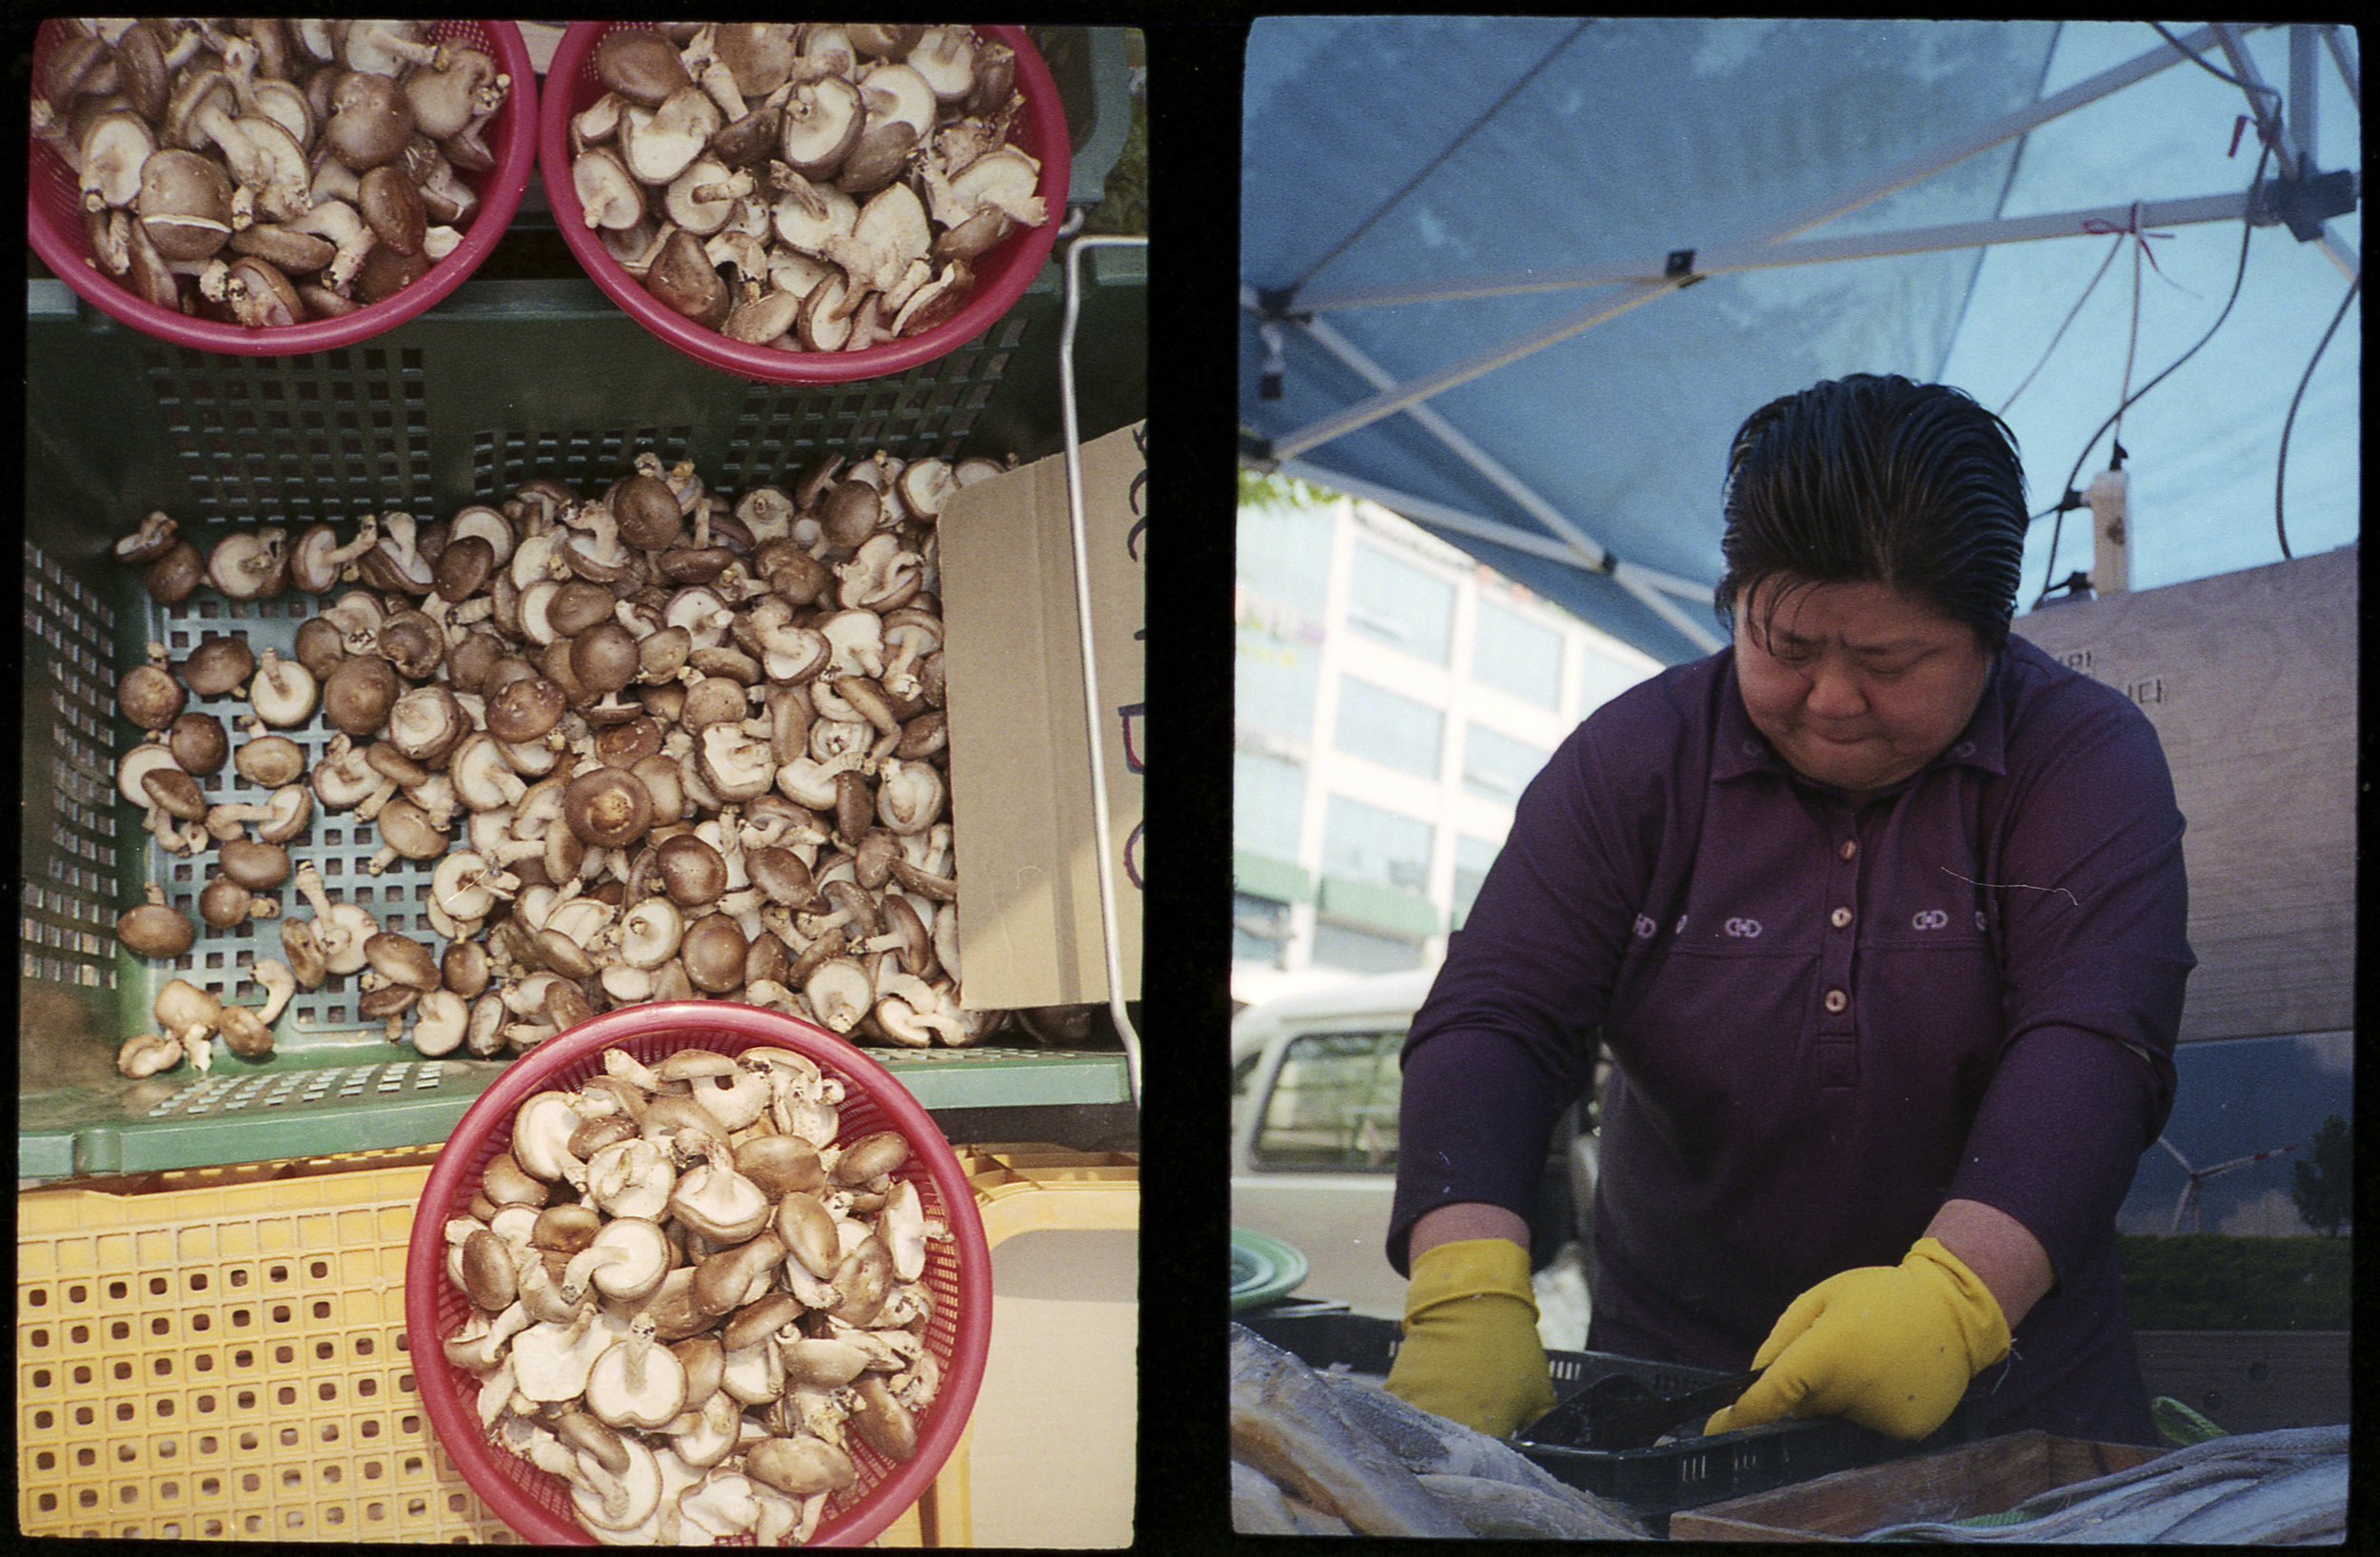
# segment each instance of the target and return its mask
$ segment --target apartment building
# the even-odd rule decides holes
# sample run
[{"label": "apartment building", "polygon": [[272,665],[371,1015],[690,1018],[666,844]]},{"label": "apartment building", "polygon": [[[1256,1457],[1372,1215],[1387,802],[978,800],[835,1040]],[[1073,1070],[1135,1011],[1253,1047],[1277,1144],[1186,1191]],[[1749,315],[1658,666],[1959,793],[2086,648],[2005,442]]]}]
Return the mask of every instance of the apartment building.
[{"label": "apartment building", "polygon": [[1234,789],[1234,1000],[1243,1003],[1340,976],[1432,966],[1442,956],[1446,931],[1458,927],[1506,834],[1520,791],[1577,723],[1608,699],[1660,668],[1659,662],[1560,610],[1398,517],[1372,503],[1345,499],[1309,505],[1280,501],[1240,509],[1238,531]]}]

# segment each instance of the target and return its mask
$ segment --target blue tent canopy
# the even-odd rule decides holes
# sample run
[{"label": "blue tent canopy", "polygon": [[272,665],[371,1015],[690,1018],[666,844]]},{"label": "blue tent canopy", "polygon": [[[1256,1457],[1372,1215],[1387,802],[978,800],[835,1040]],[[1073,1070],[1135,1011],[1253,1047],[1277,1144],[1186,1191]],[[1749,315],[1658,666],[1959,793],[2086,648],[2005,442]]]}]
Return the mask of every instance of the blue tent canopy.
[{"label": "blue tent canopy", "polygon": [[[1764,401],[1851,371],[1886,371],[1959,384],[1996,407],[2042,356],[2066,311],[2129,227],[2175,234],[2128,240],[2146,259],[2137,338],[2124,326],[2138,262],[2115,267],[2009,417],[2025,450],[2034,507],[2050,506],[2091,428],[2207,328],[2231,284],[2257,139],[2239,156],[2221,144],[2252,99],[2316,154],[2305,170],[2360,165],[2348,44],[2318,29],[2173,32],[2219,69],[2238,45],[2275,85],[2257,98],[2201,70],[2144,24],[1293,16],[1258,21],[1248,45],[1242,120],[1240,411],[1246,459],[1383,503],[1590,621],[1667,661],[1693,658],[1717,641],[1709,591],[1720,573],[1718,491],[1729,436]],[[2272,463],[2292,388],[2346,284],[2358,227],[2335,213],[2320,246],[2266,225],[2227,341],[2126,416],[2137,496],[2168,527],[2144,526],[2135,586],[2272,561]],[[2291,540],[2302,552],[2354,539],[2357,350],[2348,328],[2299,414],[2291,460]],[[2029,570],[2090,566],[2088,524],[2068,522],[2055,559],[2042,521]],[[2036,215],[2066,238],[2013,244],[1993,225]],[[2257,550],[2238,512],[2260,488],[2268,511]],[[2168,495],[2155,473],[2196,461],[2187,484]],[[2250,336],[2250,317],[2287,321],[2287,335]],[[2233,454],[2219,471],[2203,467],[2211,443]]]}]

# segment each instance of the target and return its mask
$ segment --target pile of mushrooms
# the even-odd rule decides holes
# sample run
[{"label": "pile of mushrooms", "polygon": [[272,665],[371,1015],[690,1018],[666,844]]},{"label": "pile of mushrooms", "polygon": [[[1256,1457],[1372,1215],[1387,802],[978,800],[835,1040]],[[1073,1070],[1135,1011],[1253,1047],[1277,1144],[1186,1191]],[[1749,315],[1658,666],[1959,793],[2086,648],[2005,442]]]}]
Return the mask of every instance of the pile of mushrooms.
[{"label": "pile of mushrooms", "polygon": [[647,1067],[620,1048],[604,1052],[604,1072],[572,1091],[537,1092],[516,1110],[506,1148],[490,1160],[466,1213],[446,1223],[446,1275],[472,1307],[443,1353],[477,1380],[477,1419],[498,1445],[568,1484],[575,1512],[605,1544],[672,1544],[749,1535],[762,1544],[803,1542],[863,1481],[858,1444],[888,1463],[914,1457],[920,1417],[937,1397],[942,1373],[924,1334],[936,1302],[925,1281],[929,1243],[950,1233],[924,1212],[902,1134],[884,1129],[839,1145],[843,1085],[794,1051],[760,1046],[736,1054],[684,1049]]},{"label": "pile of mushrooms", "polygon": [[430,42],[423,22],[381,20],[76,19],[47,55],[31,103],[32,128],[70,167],[81,191],[92,265],[157,306],[257,327],[342,315],[397,293],[455,249],[479,202],[465,177],[496,166],[484,132],[512,86],[487,51],[460,42]]},{"label": "pile of mushrooms", "polygon": [[[317,523],[291,540],[278,525],[223,534],[204,559],[169,516],[155,513],[114,549],[169,605],[205,585],[238,600],[300,590],[328,597],[298,628],[290,657],[211,634],[176,665],[161,644],[121,679],[119,707],[147,735],[119,760],[118,786],[165,852],[216,857],[197,908],[212,932],[275,919],[282,955],[256,967],[308,991],[353,977],[361,1015],[426,1055],[516,1054],[600,1011],[646,1000],[718,996],[795,1014],[856,1039],[917,1047],[980,1042],[1002,1017],[962,1009],[934,522],[950,492],[1003,467],[992,460],[900,459],[882,453],[818,460],[790,489],[764,484],[732,500],[649,453],[591,497],[545,477],[427,524],[400,512],[367,517],[350,541]],[[439,947],[387,925],[288,850],[324,820],[354,828],[367,879],[421,888]],[[138,956],[164,960],[188,952],[198,928],[155,887],[119,920],[119,939]],[[204,1036],[161,1011],[156,1019],[204,1067]],[[228,700],[240,739],[190,698]],[[208,804],[200,779],[228,782],[236,798]]]},{"label": "pile of mushrooms", "polygon": [[673,311],[741,343],[816,352],[865,349],[934,327],[958,312],[974,286],[973,262],[1020,228],[1046,223],[1038,161],[1008,142],[1021,107],[1012,50],[962,26],[755,22],[615,28],[601,38],[591,59],[604,91],[570,120],[573,186],[586,227],[598,232],[606,252]]}]

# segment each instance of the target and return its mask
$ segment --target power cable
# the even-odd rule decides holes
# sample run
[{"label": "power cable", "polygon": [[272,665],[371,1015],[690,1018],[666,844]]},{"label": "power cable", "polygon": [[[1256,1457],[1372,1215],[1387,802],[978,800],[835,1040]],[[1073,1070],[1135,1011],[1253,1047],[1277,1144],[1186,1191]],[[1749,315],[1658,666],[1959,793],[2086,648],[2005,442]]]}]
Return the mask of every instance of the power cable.
[{"label": "power cable", "polygon": [[2288,560],[2292,555],[2287,542],[2283,504],[2283,487],[2290,439],[2296,413],[2314,368],[2360,287],[2359,274],[2351,283],[2342,302],[2311,358],[2291,401],[2281,438],[2276,472],[2275,507],[2276,529],[2283,557]]},{"label": "power cable", "polygon": [[2252,84],[2214,67],[2159,23],[2151,20],[2149,24],[2171,45],[2202,69],[2230,85],[2251,92],[2261,91],[2272,99],[2276,113],[2283,100],[2283,94],[2269,85],[2258,83]]},{"label": "power cable", "polygon": [[2088,301],[2124,246],[2125,234],[2118,234],[2116,240],[2092,280],[2056,331],[2040,358],[1994,414],[2003,417],[2047,364],[2066,332]]},{"label": "power cable", "polygon": [[[2098,439],[2114,424],[2122,413],[2196,354],[2218,331],[2234,305],[2243,282],[2254,224],[2244,217],[2239,259],[2232,287],[2221,311],[2204,335],[2165,369],[2127,398],[2100,425],[2086,443],[2061,488],[2062,496],[2055,505],[2042,512],[2056,515],[2046,562],[2042,597],[2045,601],[2054,586],[2052,581],[2065,511],[2084,505],[2085,501],[2073,485]],[[2268,143],[2261,149],[2246,200],[2248,211],[2253,213],[2265,168],[2273,149]]]}]

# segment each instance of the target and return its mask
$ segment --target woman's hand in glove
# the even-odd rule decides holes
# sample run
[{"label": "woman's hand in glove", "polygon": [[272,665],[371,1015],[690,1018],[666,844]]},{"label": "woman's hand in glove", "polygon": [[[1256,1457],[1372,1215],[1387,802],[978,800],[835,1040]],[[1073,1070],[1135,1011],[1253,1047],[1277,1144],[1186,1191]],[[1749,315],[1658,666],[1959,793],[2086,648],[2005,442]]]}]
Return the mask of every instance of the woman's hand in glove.
[{"label": "woman's hand in glove", "polygon": [[1948,1419],[1975,1373],[2007,1354],[2011,1336],[2000,1305],[1981,1279],[1934,1237],[1924,1237],[1898,1267],[1866,1267],[1846,1271],[1803,1292],[1785,1311],[1753,1359],[1765,1372],[1736,1402],[1711,1417],[1705,1431],[1716,1433],[1792,1418],[1837,1415],[1904,1441],[1924,1438]]},{"label": "woman's hand in glove", "polygon": [[1438,1244],[1413,1257],[1401,1344],[1386,1381],[1387,1389],[1413,1405],[1500,1439],[1553,1407],[1549,1365],[1538,1336],[1527,1250],[1507,1239],[1489,1236]]}]

